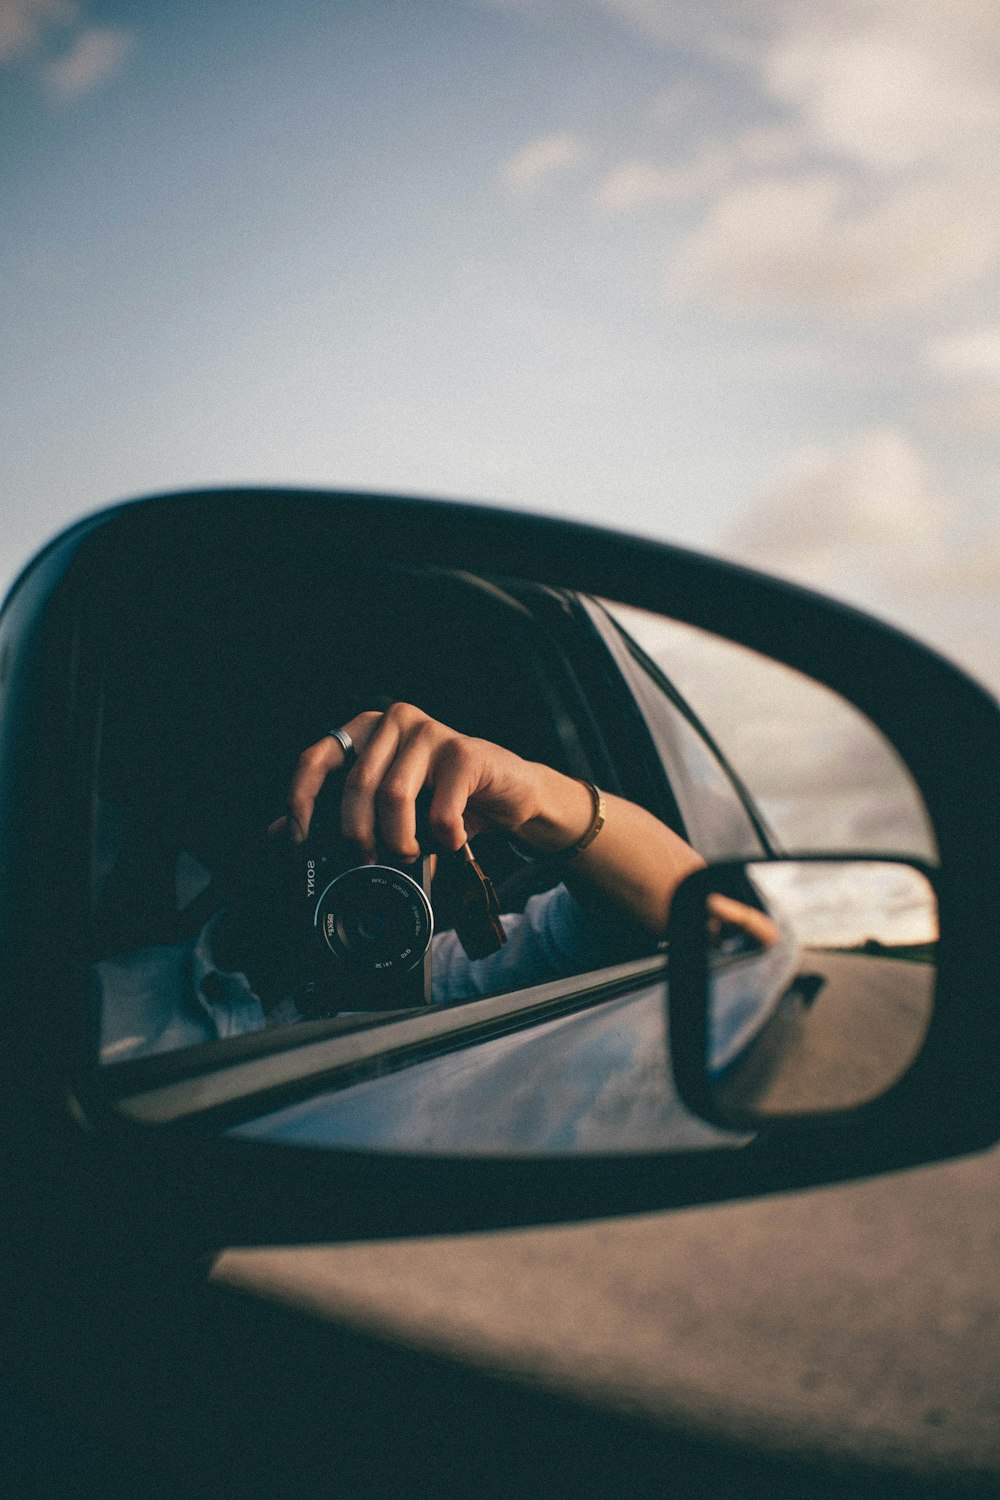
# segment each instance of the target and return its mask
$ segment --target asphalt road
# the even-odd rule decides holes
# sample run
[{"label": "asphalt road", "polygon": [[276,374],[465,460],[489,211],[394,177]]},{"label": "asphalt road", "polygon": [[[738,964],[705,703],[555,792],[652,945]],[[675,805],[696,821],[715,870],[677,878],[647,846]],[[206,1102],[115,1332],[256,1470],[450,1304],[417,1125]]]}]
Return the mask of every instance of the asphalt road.
[{"label": "asphalt road", "polygon": [[854,1184],[752,1201],[564,1228],[373,1245],[229,1251],[217,1260],[215,1279],[312,1311],[315,1315],[581,1399],[601,1409],[624,1411],[698,1435],[893,1465],[918,1473],[1000,1480],[1000,1241],[997,1216],[1000,1155],[994,1153]]},{"label": "asphalt road", "polygon": [[776,1057],[763,1078],[754,1076],[753,1048],[748,1064],[738,1064],[726,1081],[725,1096],[767,1118],[825,1109],[849,1109],[879,1097],[907,1070],[922,1046],[933,1011],[935,972],[933,965],[878,956],[813,949],[802,950],[799,975],[809,981],[809,1001],[802,1000],[794,986],[785,998],[777,1023],[781,1031]]}]

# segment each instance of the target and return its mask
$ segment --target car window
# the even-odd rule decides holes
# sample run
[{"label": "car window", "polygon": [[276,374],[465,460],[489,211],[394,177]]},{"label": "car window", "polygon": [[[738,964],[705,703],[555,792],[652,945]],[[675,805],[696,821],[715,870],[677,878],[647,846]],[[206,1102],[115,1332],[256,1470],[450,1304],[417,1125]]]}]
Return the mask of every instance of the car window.
[{"label": "car window", "polygon": [[562,680],[559,654],[524,604],[489,581],[453,572],[386,569],[341,578],[325,557],[313,576],[287,575],[255,555],[245,578],[235,563],[224,592],[200,575],[196,558],[120,580],[115,629],[106,643],[95,805],[93,982],[103,1064],[124,1064],[255,1037],[265,1046],[306,1024],[360,1028],[393,1013],[450,1005],[567,980],[655,954],[663,931],[639,931],[611,910],[585,905],[565,886],[560,861],[534,857],[495,829],[476,835],[474,851],[496,894],[504,943],[481,953],[467,921],[469,884],[462,862],[438,852],[401,871],[380,857],[374,871],[339,836],[341,782],[334,776],[322,790],[306,846],[267,836],[265,830],[283,814],[300,753],[361,710],[408,702],[463,735],[491,742],[573,778],[599,780],[587,757],[593,738],[589,705]]},{"label": "car window", "polygon": [[[762,822],[720,755],[653,661],[648,658],[619,620],[617,630],[605,631],[605,638],[641,710],[684,821],[687,838],[707,860],[759,856],[769,844]],[[608,607],[614,618],[614,605]]]},{"label": "car window", "polygon": [[886,851],[934,862],[936,846],[924,804],[909,773],[895,750],[867,717],[832,690],[749,649],[687,625],[630,607],[609,605],[615,617],[680,691],[709,729],[775,837],[785,849],[803,852]]}]

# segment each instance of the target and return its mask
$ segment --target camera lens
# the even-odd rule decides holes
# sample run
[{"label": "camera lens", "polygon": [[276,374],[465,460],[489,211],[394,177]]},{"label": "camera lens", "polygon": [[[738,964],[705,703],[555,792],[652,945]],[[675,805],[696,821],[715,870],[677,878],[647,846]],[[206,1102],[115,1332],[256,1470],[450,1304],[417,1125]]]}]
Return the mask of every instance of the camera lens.
[{"label": "camera lens", "polygon": [[433,934],[432,910],[423,889],[406,874],[387,865],[359,866],[340,875],[325,888],[317,902],[314,923],[332,956],[377,978],[398,975],[415,967],[423,958]]}]

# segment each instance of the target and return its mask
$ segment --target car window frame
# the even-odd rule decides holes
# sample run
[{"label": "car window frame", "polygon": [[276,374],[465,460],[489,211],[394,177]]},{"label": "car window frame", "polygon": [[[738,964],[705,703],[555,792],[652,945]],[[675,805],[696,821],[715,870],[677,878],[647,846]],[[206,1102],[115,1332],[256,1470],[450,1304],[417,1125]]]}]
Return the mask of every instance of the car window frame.
[{"label": "car window frame", "polygon": [[[700,740],[708,757],[716,764],[746,816],[749,827],[760,845],[755,856],[749,848],[745,851],[730,851],[731,857],[768,857],[781,853],[783,847],[742,780],[709,729],[659,665],[648,654],[614,615],[603,600],[581,595],[594,624],[628,687],[633,673],[641,672],[662,695],[668,705]],[[667,767],[663,766],[656,748],[654,731],[641,697],[633,695],[637,711],[644,721],[665,778],[671,785],[672,795],[677,798]]]},{"label": "car window frame", "polygon": [[662,943],[655,953],[502,994],[429,1007],[419,1012],[393,1012],[362,1022],[313,1021],[103,1066],[79,1095],[82,1111],[145,1126],[174,1127],[193,1124],[215,1128],[263,1114],[323,1089],[344,1087],[452,1051],[588,1009],[657,984],[666,985],[666,954]]}]

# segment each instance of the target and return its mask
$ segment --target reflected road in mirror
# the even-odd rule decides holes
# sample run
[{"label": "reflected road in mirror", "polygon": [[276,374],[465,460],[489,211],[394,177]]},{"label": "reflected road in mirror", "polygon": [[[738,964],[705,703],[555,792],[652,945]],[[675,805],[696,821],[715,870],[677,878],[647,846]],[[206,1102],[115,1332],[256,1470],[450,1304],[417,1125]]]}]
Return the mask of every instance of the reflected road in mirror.
[{"label": "reflected road in mirror", "polygon": [[[727,875],[728,892],[707,897],[706,939],[709,952],[707,1017],[711,1041],[708,1071],[719,1110],[744,1122],[852,1108],[879,1097],[906,1072],[920,1050],[932,1013],[936,974],[937,904],[928,876],[908,864],[884,861],[785,861],[749,864]],[[719,930],[719,901],[736,907],[736,889],[742,898],[760,903],[774,927],[771,941],[759,941],[759,918],[750,937],[737,925]]]}]

